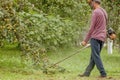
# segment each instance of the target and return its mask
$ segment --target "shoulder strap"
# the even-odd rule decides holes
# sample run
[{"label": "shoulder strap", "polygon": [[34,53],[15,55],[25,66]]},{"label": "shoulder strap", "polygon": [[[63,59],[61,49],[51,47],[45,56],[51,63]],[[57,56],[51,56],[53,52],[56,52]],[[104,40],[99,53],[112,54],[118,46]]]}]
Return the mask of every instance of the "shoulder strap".
[{"label": "shoulder strap", "polygon": [[100,8],[103,13],[106,20],[106,26],[108,23],[108,19],[103,9],[101,8]]}]

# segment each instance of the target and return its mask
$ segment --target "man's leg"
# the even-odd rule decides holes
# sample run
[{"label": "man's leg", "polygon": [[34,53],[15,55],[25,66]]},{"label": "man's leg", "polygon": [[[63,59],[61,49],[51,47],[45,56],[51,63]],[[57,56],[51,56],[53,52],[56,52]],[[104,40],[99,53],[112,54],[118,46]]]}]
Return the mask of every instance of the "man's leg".
[{"label": "man's leg", "polygon": [[92,53],[91,56],[89,64],[86,69],[83,75],[88,76],[89,76],[95,65],[94,59],[92,57]]},{"label": "man's leg", "polygon": [[102,76],[106,76],[106,73],[103,66],[101,59],[100,54],[103,44],[103,42],[99,40],[93,39],[91,39],[91,44],[92,52],[92,56],[96,65],[97,69],[100,71],[101,75]]}]

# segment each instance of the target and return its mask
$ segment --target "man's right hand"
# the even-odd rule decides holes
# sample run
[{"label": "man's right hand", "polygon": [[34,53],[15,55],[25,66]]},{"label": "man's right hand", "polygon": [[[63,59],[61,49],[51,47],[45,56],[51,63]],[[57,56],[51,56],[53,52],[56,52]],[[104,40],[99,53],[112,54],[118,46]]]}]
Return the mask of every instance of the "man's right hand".
[{"label": "man's right hand", "polygon": [[84,46],[86,46],[88,44],[84,41],[83,41],[80,43]]}]

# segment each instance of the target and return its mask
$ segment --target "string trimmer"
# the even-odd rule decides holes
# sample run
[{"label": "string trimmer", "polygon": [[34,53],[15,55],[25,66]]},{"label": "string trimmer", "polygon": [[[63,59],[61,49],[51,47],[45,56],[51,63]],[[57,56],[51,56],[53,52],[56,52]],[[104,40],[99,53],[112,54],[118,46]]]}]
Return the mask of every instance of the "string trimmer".
[{"label": "string trimmer", "polygon": [[[86,46],[80,49],[74,53],[64,58],[50,66],[51,67],[52,67],[68,59],[69,58],[70,58],[75,55],[79,53],[81,51],[85,49],[91,45],[89,44],[86,45]],[[80,45],[81,45],[81,44],[80,43]]]},{"label": "string trimmer", "polygon": [[64,72],[65,70],[65,69],[59,66],[56,65],[68,59],[77,54],[81,51],[85,49],[91,45],[89,44],[85,45],[87,46],[81,48],[81,49],[78,50],[74,53],[62,59],[55,63],[48,66],[44,66],[43,69],[43,73],[47,73],[45,74],[49,73],[53,73],[52,74],[56,72],[57,69],[57,72]]}]

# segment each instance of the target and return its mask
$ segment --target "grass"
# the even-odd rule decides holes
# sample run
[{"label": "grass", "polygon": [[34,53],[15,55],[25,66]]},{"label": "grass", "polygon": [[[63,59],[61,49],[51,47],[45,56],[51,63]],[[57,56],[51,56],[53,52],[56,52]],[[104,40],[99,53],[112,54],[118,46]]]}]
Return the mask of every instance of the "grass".
[{"label": "grass", "polygon": [[[29,67],[25,67],[21,62],[21,56],[20,58],[21,52],[16,47],[16,45],[8,45],[3,48],[0,49],[0,80],[102,80],[98,78],[96,78],[100,75],[98,71],[95,67],[91,74],[91,76],[87,78],[81,78],[77,77],[78,74],[82,74],[83,73],[85,69],[88,64],[90,56],[90,49],[88,48],[82,51],[70,58],[59,64],[59,66],[63,67],[67,70],[63,73],[57,72],[54,74],[43,74],[41,70],[38,69],[36,70]],[[101,55],[103,62],[105,68],[108,75],[108,77],[113,77],[109,79],[101,79],[104,80],[120,80],[119,77],[120,79],[120,55],[117,51],[116,48],[114,51],[112,55],[107,54],[107,52],[106,48],[104,48]],[[47,53],[49,58],[52,63],[55,63],[60,60],[73,53],[80,48],[76,47],[78,48],[61,49],[58,50],[53,52],[49,52]]]}]

